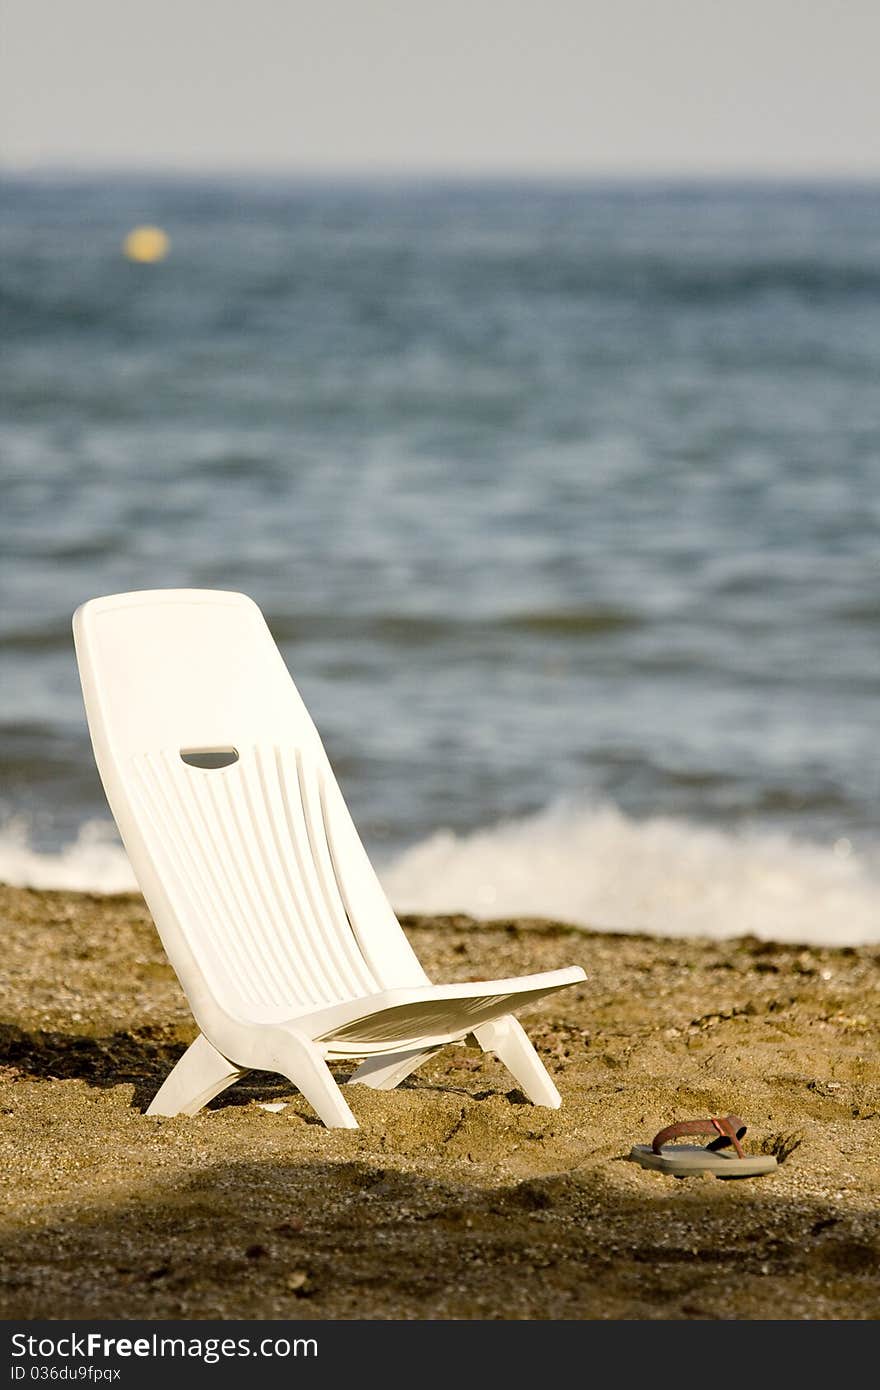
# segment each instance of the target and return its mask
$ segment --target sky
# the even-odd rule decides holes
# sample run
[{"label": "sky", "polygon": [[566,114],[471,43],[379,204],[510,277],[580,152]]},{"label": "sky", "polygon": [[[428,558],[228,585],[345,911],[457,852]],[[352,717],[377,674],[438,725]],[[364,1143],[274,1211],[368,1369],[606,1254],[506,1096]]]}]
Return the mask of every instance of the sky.
[{"label": "sky", "polygon": [[0,165],[10,168],[92,168],[350,174],[681,176],[880,177],[880,0],[575,0],[143,0],[0,0]]}]

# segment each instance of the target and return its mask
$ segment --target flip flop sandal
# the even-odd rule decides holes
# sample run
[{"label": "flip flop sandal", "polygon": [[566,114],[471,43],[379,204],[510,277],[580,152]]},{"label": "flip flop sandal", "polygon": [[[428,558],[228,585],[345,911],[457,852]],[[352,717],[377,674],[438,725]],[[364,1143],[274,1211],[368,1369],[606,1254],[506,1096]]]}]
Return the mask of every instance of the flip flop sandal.
[{"label": "flip flop sandal", "polygon": [[[731,1115],[680,1122],[666,1127],[655,1136],[651,1145],[634,1145],[629,1158],[645,1167],[679,1178],[708,1172],[722,1179],[748,1178],[770,1173],[778,1167],[776,1156],[770,1155],[745,1156],[740,1142],[747,1128],[741,1118]],[[670,1144],[672,1140],[686,1135],[714,1135],[712,1142],[705,1147]],[[733,1145],[736,1154],[721,1153],[722,1148]]]}]

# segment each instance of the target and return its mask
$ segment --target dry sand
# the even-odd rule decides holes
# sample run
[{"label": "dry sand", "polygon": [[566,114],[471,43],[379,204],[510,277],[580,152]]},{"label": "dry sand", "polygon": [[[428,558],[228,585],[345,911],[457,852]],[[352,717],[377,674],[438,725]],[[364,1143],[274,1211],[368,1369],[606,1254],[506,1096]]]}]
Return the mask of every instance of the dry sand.
[{"label": "dry sand", "polygon": [[[328,1132],[284,1079],[254,1073],[193,1119],[149,1119],[142,1110],[195,1029],[141,899],[0,889],[0,919],[5,947],[0,1032],[3,1216],[0,1231],[0,1315],[9,1318],[287,1318],[871,1318],[880,1315],[880,1069],[877,1052],[879,949],[809,950],[742,941],[715,943],[585,933],[533,920],[478,925],[467,918],[405,919],[415,948],[433,978],[483,978],[582,963],[590,979],[530,1010],[523,1020],[561,1088],[565,1105],[556,1113],[525,1104],[496,1060],[450,1047],[392,1094],[354,1087],[349,1096],[361,1130]],[[776,1175],[747,1182],[675,1181],[627,1162],[628,1149],[673,1119],[737,1111],[750,1124],[747,1146],[784,1158]],[[281,1114],[258,1108],[273,1099],[287,1102]]]}]

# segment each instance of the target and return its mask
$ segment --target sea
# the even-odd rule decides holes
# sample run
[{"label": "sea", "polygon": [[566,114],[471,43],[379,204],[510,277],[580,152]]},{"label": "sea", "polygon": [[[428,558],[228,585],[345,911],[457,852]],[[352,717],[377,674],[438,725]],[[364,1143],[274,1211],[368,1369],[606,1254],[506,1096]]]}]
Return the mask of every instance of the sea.
[{"label": "sea", "polygon": [[[244,590],[261,605],[322,736],[360,831],[398,910],[551,917],[606,930],[846,944],[880,941],[880,192],[878,186],[287,180],[64,175],[4,177],[0,190],[0,880],[111,893],[134,885],[93,764],[71,642],[70,614],[87,597],[143,588],[191,586]],[[128,232],[158,225],[170,240],[166,258],[144,265],[122,254]]]}]

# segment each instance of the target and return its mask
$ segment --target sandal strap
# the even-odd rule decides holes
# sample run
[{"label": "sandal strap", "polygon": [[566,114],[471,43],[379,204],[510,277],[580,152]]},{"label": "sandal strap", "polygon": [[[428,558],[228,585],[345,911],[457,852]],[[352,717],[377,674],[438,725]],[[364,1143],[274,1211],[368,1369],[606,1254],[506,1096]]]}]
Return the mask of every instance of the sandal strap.
[{"label": "sandal strap", "polygon": [[746,1126],[740,1117],[733,1115],[723,1117],[711,1117],[704,1119],[677,1122],[661,1130],[654,1138],[651,1145],[653,1152],[659,1154],[664,1143],[680,1137],[691,1135],[707,1135],[714,1136],[714,1142],[707,1147],[714,1150],[732,1143],[739,1158],[745,1157],[740,1142],[746,1131]]}]

